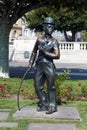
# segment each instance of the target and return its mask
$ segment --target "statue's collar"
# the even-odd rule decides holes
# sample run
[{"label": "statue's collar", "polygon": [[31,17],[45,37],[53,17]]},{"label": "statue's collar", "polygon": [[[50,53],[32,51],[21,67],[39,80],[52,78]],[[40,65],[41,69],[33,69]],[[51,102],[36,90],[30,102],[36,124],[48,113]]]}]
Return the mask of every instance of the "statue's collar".
[{"label": "statue's collar", "polygon": [[50,35],[46,35],[48,34],[44,35],[44,38],[49,39],[53,37]]}]

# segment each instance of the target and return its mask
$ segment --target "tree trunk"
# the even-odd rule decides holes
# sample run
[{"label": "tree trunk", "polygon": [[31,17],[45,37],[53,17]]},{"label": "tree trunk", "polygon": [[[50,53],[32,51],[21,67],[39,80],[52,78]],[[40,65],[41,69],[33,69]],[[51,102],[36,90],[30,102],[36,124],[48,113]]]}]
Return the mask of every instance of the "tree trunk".
[{"label": "tree trunk", "polygon": [[1,24],[0,27],[0,77],[7,78],[9,77],[9,34],[10,30],[8,26],[4,24]]},{"label": "tree trunk", "polygon": [[72,39],[68,36],[66,31],[64,29],[64,34],[66,41],[66,42],[70,42],[71,40]]},{"label": "tree trunk", "polygon": [[72,34],[72,41],[75,42],[75,41],[76,29],[73,29],[71,30]]}]

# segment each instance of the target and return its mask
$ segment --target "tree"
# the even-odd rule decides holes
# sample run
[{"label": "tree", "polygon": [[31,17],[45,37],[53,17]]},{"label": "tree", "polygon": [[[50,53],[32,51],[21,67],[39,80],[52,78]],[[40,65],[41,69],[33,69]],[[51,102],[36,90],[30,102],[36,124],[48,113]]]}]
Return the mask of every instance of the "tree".
[{"label": "tree", "polygon": [[47,5],[48,0],[42,1],[44,0],[0,0],[0,77],[9,77],[9,57],[8,59],[9,53],[9,35],[11,28],[12,30],[13,24],[15,24],[18,19],[20,18],[27,12],[40,7],[45,5],[46,3]]},{"label": "tree", "polygon": [[[59,16],[58,19],[60,23],[58,23],[60,24],[56,27],[62,31],[64,31],[65,36],[67,41],[75,41],[75,37],[76,33],[82,31],[82,30],[86,30],[87,28],[87,24],[86,19],[87,15],[87,11],[84,10],[84,11],[71,10],[70,12],[69,8],[63,8],[61,7],[57,15]],[[67,36],[67,33],[65,32],[70,31],[71,31],[72,35],[71,39],[70,40]]]},{"label": "tree", "polygon": [[[28,28],[29,26],[32,30],[33,29],[37,27],[41,28],[41,24],[44,18],[45,17],[50,16],[55,18],[57,30],[64,31],[65,36],[67,41],[75,41],[75,36],[77,32],[83,30],[87,29],[87,24],[86,20],[87,14],[87,10],[85,5],[87,4],[85,0],[72,1],[72,0],[64,2],[63,0],[61,1],[54,1],[54,5],[53,6],[43,7],[39,9],[33,10],[35,11],[30,12],[27,14],[26,15],[27,22],[29,23]],[[68,37],[66,32],[68,31],[71,31],[72,35],[72,37],[70,38]],[[36,19],[35,21],[32,19]],[[80,10],[81,5],[82,7]],[[37,25],[39,26],[36,26]]]},{"label": "tree", "polygon": [[[87,13],[87,1],[85,0],[78,0],[74,1],[72,0],[66,1],[62,0],[60,6],[61,7],[57,7],[56,1],[53,2],[55,2],[54,7],[55,5],[56,10],[58,10],[57,16],[59,16],[58,20],[59,20],[60,23],[59,23],[57,27],[61,29],[59,30],[63,30],[67,41],[75,41],[75,35],[78,31],[87,30],[87,21],[86,23],[87,19],[86,21]],[[67,36],[66,30],[67,31],[69,31],[69,29],[72,33],[72,37],[70,40]]]}]

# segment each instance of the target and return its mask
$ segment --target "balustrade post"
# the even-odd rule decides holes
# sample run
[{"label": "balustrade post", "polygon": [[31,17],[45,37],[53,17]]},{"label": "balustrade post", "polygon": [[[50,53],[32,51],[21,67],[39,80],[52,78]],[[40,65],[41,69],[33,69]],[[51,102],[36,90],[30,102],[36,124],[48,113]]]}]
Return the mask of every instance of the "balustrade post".
[{"label": "balustrade post", "polygon": [[74,48],[72,49],[76,50],[80,50],[80,46],[79,42],[74,42],[73,45],[74,43]]}]

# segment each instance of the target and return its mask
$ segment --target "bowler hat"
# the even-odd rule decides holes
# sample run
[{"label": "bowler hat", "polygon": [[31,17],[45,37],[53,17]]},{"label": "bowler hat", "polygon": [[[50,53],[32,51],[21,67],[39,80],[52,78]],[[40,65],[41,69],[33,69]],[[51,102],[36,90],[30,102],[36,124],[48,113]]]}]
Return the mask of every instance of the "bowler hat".
[{"label": "bowler hat", "polygon": [[44,23],[42,24],[54,24],[54,19],[51,17],[47,17],[44,19]]}]

